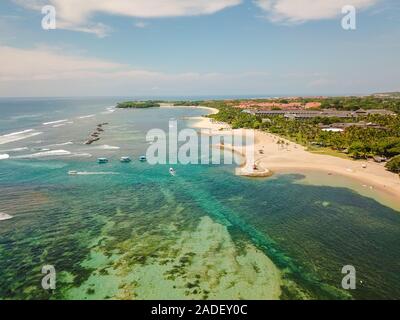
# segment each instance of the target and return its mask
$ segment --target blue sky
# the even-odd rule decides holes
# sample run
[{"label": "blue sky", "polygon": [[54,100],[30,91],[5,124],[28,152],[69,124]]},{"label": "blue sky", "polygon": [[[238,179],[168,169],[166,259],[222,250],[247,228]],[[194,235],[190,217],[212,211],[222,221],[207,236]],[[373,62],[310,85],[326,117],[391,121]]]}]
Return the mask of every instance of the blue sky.
[{"label": "blue sky", "polygon": [[[239,95],[301,95],[354,94],[400,90],[400,3],[395,0],[258,0],[119,0],[115,1],[95,0],[80,1],[74,0],[5,0],[0,3],[0,57],[4,64],[0,69],[0,96],[56,96],[107,95],[156,96]],[[54,5],[57,13],[57,29],[45,31],[41,27],[41,7],[46,4]],[[341,26],[343,4],[353,4],[357,9],[357,30],[345,31]]]}]

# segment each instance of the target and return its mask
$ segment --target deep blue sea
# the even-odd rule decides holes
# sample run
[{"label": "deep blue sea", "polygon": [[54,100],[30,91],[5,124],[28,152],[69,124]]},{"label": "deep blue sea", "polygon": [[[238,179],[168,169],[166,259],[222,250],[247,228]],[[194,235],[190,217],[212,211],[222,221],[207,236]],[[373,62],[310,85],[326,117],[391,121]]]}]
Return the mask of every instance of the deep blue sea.
[{"label": "deep blue sea", "polygon": [[[234,165],[175,165],[176,176],[169,175],[169,165],[152,165],[138,161],[139,156],[145,154],[149,144],[145,139],[146,133],[155,127],[168,131],[170,118],[177,119],[180,128],[191,126],[188,118],[206,115],[208,110],[189,108],[161,108],[137,110],[118,110],[113,107],[124,98],[106,98],[0,99],[0,213],[11,215],[12,219],[0,220],[0,299],[279,299],[400,299],[400,213],[350,189],[302,184],[303,174],[285,174],[266,179],[251,179],[234,176]],[[56,290],[44,290],[41,285],[43,265],[53,265],[58,273]],[[357,271],[356,290],[344,290],[341,285],[344,265],[353,265]],[[99,141],[90,145],[83,144],[99,123],[107,123]],[[128,164],[119,163],[120,156],[130,156],[134,161]],[[107,157],[110,163],[103,165],[96,164],[97,157]],[[79,171],[82,175],[68,175],[69,171]]]}]

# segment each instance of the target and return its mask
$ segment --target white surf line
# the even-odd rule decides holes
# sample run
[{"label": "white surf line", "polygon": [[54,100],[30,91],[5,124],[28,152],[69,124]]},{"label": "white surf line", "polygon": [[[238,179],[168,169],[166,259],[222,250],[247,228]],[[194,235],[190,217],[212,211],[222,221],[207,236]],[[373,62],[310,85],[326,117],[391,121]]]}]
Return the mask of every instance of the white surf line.
[{"label": "white surf line", "polygon": [[61,146],[72,145],[73,143],[72,141],[68,141],[68,142],[61,143],[51,144],[44,147],[54,147]]},{"label": "white surf line", "polygon": [[0,145],[9,143],[25,139],[29,138],[42,134],[42,132],[35,131],[34,129],[27,129],[27,130],[16,132],[0,136]]},{"label": "white surf line", "polygon": [[88,153],[73,153],[69,151],[60,149],[61,150],[52,150],[39,152],[31,154],[24,155],[18,156],[13,157],[13,159],[36,159],[40,158],[57,157],[92,157],[92,155]]},{"label": "white surf line", "polygon": [[118,150],[121,148],[117,146],[103,145],[99,145],[101,146],[97,146],[92,149],[110,150]]},{"label": "white surf line", "polygon": [[60,120],[48,122],[43,123],[43,125],[47,126],[48,125],[53,125],[63,123],[68,121],[68,119],[62,119],[64,120]]},{"label": "white surf line", "polygon": [[110,107],[106,107],[106,111],[100,113],[103,114],[110,114],[116,111],[116,106],[112,106]]},{"label": "white surf line", "polygon": [[45,151],[32,154],[17,156],[13,158],[15,158],[19,159],[32,158],[37,158],[55,156],[64,156],[71,155],[71,152],[64,150],[52,150],[48,151]]},{"label": "white surf line", "polygon": [[0,154],[0,160],[5,160],[10,158],[9,154]]},{"label": "white surf line", "polygon": [[54,125],[51,127],[56,128],[61,127],[66,125],[66,123],[61,123],[59,124]]},{"label": "white surf line", "polygon": [[77,152],[79,153],[71,153],[70,157],[88,158],[92,157],[92,154],[88,153],[81,153]]},{"label": "white surf line", "polygon": [[96,116],[95,114],[90,114],[92,115],[81,116],[77,118],[79,119],[83,119],[92,118]]},{"label": "white surf line", "polygon": [[10,152],[19,152],[29,150],[29,148],[27,147],[21,147],[19,148],[8,149],[4,150],[5,149],[1,150],[0,151],[1,152],[5,153]]}]

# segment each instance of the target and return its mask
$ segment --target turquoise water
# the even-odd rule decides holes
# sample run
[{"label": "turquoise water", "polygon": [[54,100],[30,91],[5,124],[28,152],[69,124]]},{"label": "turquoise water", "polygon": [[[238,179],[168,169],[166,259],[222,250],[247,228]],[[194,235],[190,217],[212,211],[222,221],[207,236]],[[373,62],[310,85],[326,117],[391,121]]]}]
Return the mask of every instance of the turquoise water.
[{"label": "turquoise water", "polygon": [[[146,151],[145,133],[152,128],[168,129],[168,119],[177,118],[181,127],[187,126],[184,117],[206,114],[204,110],[185,109],[135,110],[108,112],[106,108],[116,102],[95,100],[47,100],[43,110],[40,101],[18,101],[12,110],[23,108],[38,116],[24,119],[20,113],[17,119],[6,100],[0,103],[3,114],[1,135],[32,128],[41,134],[25,139],[0,145],[0,154],[9,153],[10,159],[0,161],[0,211],[12,215],[13,219],[0,221],[0,299],[139,299],[152,297],[165,298],[211,298],[226,297],[222,279],[228,274],[231,284],[225,288],[234,287],[250,270],[238,268],[230,272],[230,266],[244,257],[248,246],[254,246],[281,271],[280,299],[400,299],[400,216],[398,212],[345,188],[321,187],[298,184],[302,175],[280,175],[270,179],[246,179],[233,175],[234,166],[174,166],[178,174],[172,178],[168,172],[169,166],[151,166],[136,160],[130,164],[122,164],[117,161],[121,155],[130,155],[136,159]],[[57,289],[51,292],[41,289],[41,266],[55,265],[57,272]],[[357,271],[357,290],[341,290],[341,270],[344,265],[354,265]],[[108,121],[101,141],[89,147],[81,144],[97,123]],[[44,149],[70,151],[70,155],[33,158],[20,157],[39,152]],[[227,297],[254,297],[247,294],[252,287],[257,294],[259,287],[256,281],[249,279],[250,287],[243,285]],[[197,232],[207,216],[215,223],[208,234]],[[86,172],[108,172],[114,174],[71,176],[66,173],[71,170]],[[62,119],[71,122],[59,128],[41,124]],[[112,161],[102,167],[94,163],[97,156],[107,156]],[[227,230],[226,238],[216,240],[212,230]],[[213,241],[205,253],[200,248],[207,245],[208,238]],[[254,265],[254,274],[261,274],[258,266]],[[154,284],[150,278],[157,278],[160,284]],[[216,260],[224,269],[212,265]],[[105,145],[120,149],[98,148]],[[209,278],[219,279],[214,284]],[[94,114],[91,118],[78,118]],[[71,142],[62,146],[52,145]],[[67,105],[69,112],[62,110]],[[202,270],[196,263],[204,265]],[[84,153],[92,156],[78,156]]]}]

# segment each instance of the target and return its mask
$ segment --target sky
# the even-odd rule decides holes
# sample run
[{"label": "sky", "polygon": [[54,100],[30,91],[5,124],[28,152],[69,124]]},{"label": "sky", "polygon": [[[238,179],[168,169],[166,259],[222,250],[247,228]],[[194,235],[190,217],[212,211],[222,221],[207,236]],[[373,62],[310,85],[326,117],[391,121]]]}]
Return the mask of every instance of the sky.
[{"label": "sky", "polygon": [[[177,96],[230,96],[323,95],[365,94],[400,90],[400,1],[396,0],[112,0],[1,0],[0,5],[0,97],[95,96],[152,96],[156,97]],[[342,7],[349,4],[356,8],[356,30],[343,30],[342,25]],[[42,8],[46,5],[54,6],[56,13],[56,30],[42,29]]]}]

